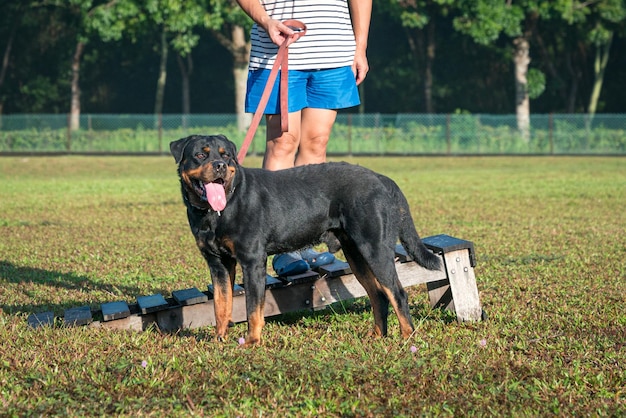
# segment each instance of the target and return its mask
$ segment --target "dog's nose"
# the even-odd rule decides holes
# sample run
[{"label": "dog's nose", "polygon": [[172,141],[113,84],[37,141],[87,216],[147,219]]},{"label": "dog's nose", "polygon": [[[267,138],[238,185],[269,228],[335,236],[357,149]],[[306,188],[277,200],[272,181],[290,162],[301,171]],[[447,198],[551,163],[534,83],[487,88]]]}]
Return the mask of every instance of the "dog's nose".
[{"label": "dog's nose", "polygon": [[227,166],[225,162],[217,160],[219,161],[216,161],[212,162],[213,168],[215,173],[219,175],[220,174],[224,174],[226,171]]}]

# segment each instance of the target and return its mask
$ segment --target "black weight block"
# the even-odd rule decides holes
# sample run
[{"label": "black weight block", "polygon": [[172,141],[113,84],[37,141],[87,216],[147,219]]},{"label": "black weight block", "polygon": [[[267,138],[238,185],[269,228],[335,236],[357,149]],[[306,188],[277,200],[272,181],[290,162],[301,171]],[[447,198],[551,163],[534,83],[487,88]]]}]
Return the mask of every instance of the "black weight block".
[{"label": "black weight block", "polygon": [[282,277],[288,284],[296,284],[312,282],[319,279],[319,273],[309,270],[300,274]]},{"label": "black weight block", "polygon": [[128,304],[124,301],[117,301],[104,303],[101,306],[103,317],[103,321],[108,321],[126,318],[126,317],[130,316],[130,310]]},{"label": "black weight block", "polygon": [[73,326],[77,326],[86,325],[92,322],[92,316],[91,311],[89,306],[78,307],[69,309],[64,312],[64,321],[66,325]]},{"label": "black weight block", "polygon": [[37,313],[30,314],[28,318],[28,324],[33,328],[37,328],[43,326],[52,326],[54,323],[54,314],[50,310],[45,312]]},{"label": "black weight block", "polygon": [[185,306],[203,303],[208,301],[208,296],[197,289],[198,288],[193,287],[188,289],[174,291],[172,294],[173,298],[181,305]]},{"label": "black weight block", "polygon": [[[233,288],[233,297],[241,295],[245,293],[245,289],[241,286],[237,284],[235,284]],[[208,290],[213,296],[214,292],[214,288],[212,284],[210,285],[208,285]]]},{"label": "black weight block", "polygon": [[136,297],[137,302],[142,314],[146,314],[163,310],[168,308],[168,303],[161,294],[153,294],[155,295],[141,296]]},{"label": "black weight block", "polygon": [[331,278],[349,274],[351,274],[351,270],[349,265],[347,262],[343,262],[336,259],[333,263],[319,267],[319,274],[322,276],[326,276]]},{"label": "black weight block", "polygon": [[274,277],[270,275],[266,275],[266,289],[272,289],[284,286],[286,283],[279,278]]},{"label": "black weight block", "polygon": [[444,234],[432,236],[423,239],[423,243],[430,249],[436,253],[440,253],[442,254],[465,249],[469,249],[470,266],[475,268],[476,264],[474,246],[473,242],[460,239]]}]

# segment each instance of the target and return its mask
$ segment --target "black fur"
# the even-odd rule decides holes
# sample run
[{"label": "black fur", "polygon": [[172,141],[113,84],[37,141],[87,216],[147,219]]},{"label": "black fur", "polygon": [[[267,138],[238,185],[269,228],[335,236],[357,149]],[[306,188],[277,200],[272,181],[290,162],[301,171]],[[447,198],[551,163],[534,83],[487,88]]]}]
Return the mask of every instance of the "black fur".
[{"label": "black fur", "polygon": [[[436,270],[441,268],[440,258],[425,248],[415,229],[407,201],[398,186],[389,178],[362,167],[344,163],[325,163],[278,171],[244,168],[237,163],[235,145],[223,136],[199,136],[195,135],[172,142],[169,147],[179,167],[183,199],[187,207],[188,220],[198,246],[209,266],[215,291],[216,327],[217,339],[225,336],[232,310],[232,290],[236,262],[242,266],[248,318],[248,333],[246,344],[259,343],[262,325],[267,255],[296,250],[317,243],[338,241],[354,273],[369,295],[375,319],[373,335],[386,335],[388,309],[390,302],[398,315],[403,336],[408,337],[413,331],[407,296],[398,279],[394,261],[394,249],[398,239],[416,262],[427,269]],[[219,181],[225,187],[227,204],[218,214],[206,201],[200,184]]]}]

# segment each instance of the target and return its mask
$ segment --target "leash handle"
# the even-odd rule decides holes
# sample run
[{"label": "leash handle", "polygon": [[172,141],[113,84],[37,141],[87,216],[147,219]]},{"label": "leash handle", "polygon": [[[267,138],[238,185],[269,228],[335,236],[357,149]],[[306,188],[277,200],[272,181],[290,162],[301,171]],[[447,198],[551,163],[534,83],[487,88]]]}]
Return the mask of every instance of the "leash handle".
[{"label": "leash handle", "polygon": [[279,47],[274,64],[272,68],[258,106],[247,132],[243,143],[237,157],[239,164],[242,164],[244,160],[266,106],[279,70],[281,68],[280,92],[281,132],[288,132],[288,46],[306,34],[306,25],[299,21],[295,20],[287,20],[282,23],[289,27],[295,32],[291,35],[287,36],[283,42]]}]

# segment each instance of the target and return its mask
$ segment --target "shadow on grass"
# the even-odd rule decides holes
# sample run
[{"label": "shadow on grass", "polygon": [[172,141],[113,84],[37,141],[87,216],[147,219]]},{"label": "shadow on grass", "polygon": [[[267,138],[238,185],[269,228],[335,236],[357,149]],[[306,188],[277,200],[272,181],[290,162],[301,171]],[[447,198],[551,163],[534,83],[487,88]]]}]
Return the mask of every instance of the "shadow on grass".
[{"label": "shadow on grass", "polygon": [[[65,273],[29,267],[17,266],[3,259],[0,263],[0,283],[15,283],[25,286],[21,291],[35,298],[38,291],[31,285],[44,285],[61,289],[81,291],[92,289],[113,295],[122,294],[138,295],[141,291],[137,286],[131,286],[97,283],[88,277],[71,273]],[[86,305],[85,301],[77,299],[69,299],[57,303],[27,304],[11,304],[9,300],[0,300],[0,307],[4,312],[13,314],[22,313],[37,313],[45,311],[53,311],[56,315],[69,308]],[[102,303],[107,301],[99,301]]]}]

